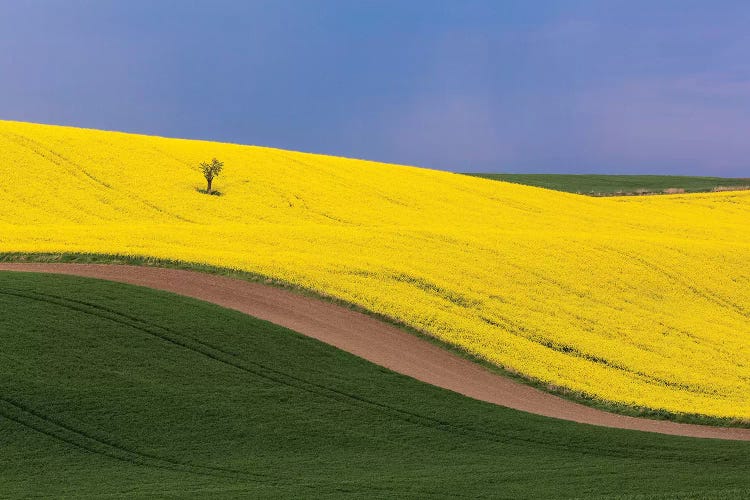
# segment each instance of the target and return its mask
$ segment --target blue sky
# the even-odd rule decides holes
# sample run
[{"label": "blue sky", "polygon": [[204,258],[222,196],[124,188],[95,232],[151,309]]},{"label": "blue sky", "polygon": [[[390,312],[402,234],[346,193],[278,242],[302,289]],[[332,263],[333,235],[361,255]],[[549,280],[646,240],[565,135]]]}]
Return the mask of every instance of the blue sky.
[{"label": "blue sky", "polygon": [[0,0],[0,118],[253,144],[461,171],[596,173],[667,173],[750,177],[750,1],[572,1],[373,0],[215,1]]}]

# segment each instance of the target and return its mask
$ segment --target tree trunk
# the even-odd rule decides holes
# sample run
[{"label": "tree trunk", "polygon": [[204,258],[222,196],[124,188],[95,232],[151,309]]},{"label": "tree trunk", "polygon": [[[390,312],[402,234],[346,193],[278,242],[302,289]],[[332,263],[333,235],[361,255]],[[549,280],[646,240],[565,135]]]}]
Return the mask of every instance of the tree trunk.
[{"label": "tree trunk", "polygon": [[212,193],[212,179],[207,179],[207,191],[206,189],[207,194],[211,195]]}]

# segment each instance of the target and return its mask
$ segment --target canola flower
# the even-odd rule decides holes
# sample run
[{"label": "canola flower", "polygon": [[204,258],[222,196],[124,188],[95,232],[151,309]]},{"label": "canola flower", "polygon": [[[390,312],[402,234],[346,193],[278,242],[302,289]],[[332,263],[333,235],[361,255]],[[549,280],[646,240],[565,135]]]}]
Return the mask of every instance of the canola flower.
[{"label": "canola flower", "polygon": [[[0,173],[4,183],[0,200],[0,252],[86,252],[158,257],[227,267],[259,273],[328,294],[401,321],[496,364],[538,380],[607,401],[719,417],[750,419],[750,191],[633,198],[592,198],[418,168],[256,147],[0,121]],[[227,164],[215,186],[223,196],[205,196],[196,191],[204,182],[194,166],[215,156]]]}]

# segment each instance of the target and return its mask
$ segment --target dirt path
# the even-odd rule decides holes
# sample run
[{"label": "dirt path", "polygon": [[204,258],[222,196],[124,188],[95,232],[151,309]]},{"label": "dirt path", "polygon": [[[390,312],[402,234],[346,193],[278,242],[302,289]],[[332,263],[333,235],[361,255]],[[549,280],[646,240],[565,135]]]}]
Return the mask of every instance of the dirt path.
[{"label": "dirt path", "polygon": [[695,437],[741,440],[750,440],[750,429],[723,428],[644,419],[613,414],[569,401],[493,373],[482,367],[402,330],[362,313],[276,287],[192,271],[147,267],[115,265],[63,264],[26,264],[0,263],[0,270],[43,272],[91,277],[139,285],[201,299],[263,319],[317,339],[402,374],[477,399],[520,410],[556,418],[603,426]]}]

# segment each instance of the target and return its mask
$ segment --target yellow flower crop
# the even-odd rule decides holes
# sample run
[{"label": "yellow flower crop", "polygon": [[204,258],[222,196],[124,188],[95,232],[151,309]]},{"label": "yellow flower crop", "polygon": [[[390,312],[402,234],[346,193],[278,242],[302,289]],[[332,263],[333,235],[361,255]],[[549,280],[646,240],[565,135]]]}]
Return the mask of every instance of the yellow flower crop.
[{"label": "yellow flower crop", "polygon": [[[254,147],[0,121],[0,252],[85,252],[129,254],[204,263],[260,273],[329,294],[402,321],[504,367],[551,384],[583,392],[603,400],[713,416],[750,418],[750,192],[598,199],[424,169]],[[226,164],[214,186],[223,196],[207,196],[196,191],[206,185],[195,165],[215,156]]]}]

